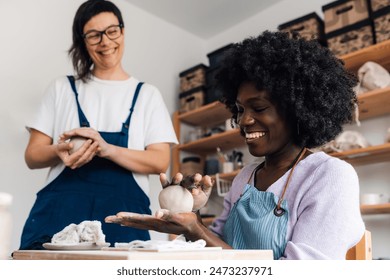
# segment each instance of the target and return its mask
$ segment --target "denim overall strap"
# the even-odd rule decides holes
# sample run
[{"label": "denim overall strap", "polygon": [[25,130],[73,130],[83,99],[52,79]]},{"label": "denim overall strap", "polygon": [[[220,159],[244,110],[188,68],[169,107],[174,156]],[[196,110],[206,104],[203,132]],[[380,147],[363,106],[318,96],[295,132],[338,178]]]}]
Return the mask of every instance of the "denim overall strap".
[{"label": "denim overall strap", "polygon": [[80,122],[80,127],[89,127],[90,125],[88,121],[83,112],[79,103],[77,90],[76,88],[74,76],[67,76],[68,79],[71,85],[71,87],[75,95],[77,104],[78,111]]},{"label": "denim overall strap", "polygon": [[131,119],[134,109],[136,102],[140,92],[141,88],[144,83],[143,82],[139,82],[137,86],[135,91],[132,103],[130,110],[130,112],[126,121],[123,123],[122,128],[122,132],[128,131]]}]

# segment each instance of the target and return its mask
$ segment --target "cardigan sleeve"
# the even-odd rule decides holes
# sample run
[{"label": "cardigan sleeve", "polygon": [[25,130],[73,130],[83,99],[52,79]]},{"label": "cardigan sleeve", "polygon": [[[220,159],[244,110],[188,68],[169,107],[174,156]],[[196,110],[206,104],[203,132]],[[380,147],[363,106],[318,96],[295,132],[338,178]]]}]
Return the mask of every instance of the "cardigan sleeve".
[{"label": "cardigan sleeve", "polygon": [[359,183],[357,175],[353,167],[349,164],[336,158],[332,158],[319,166],[311,175],[311,181],[299,203],[298,212],[298,218],[292,230],[292,235],[286,246],[283,259],[345,259],[346,252],[360,240],[364,232],[365,227],[361,215],[359,205]]}]

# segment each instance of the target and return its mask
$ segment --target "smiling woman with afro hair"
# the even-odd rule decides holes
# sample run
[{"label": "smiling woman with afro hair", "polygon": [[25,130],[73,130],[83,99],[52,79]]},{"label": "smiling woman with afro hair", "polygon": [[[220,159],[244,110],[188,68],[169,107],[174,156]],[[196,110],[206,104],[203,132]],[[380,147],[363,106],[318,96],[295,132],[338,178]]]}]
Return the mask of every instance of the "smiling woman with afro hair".
[{"label": "smiling woman with afro hair", "polygon": [[[121,225],[150,229],[175,234],[184,234],[187,239],[193,241],[204,239],[207,245],[229,249],[253,249],[272,250],[274,259],[345,259],[347,251],[361,239],[365,229],[359,206],[359,182],[355,169],[348,163],[321,151],[315,152],[308,150],[330,141],[342,131],[343,125],[352,121],[357,100],[353,89],[357,82],[356,78],[346,71],[341,60],[337,59],[328,49],[313,41],[306,41],[284,33],[267,31],[257,37],[252,37],[233,45],[227,54],[216,77],[217,84],[223,91],[223,101],[232,113],[232,118],[239,127],[250,154],[259,160],[245,165],[234,178],[230,189],[224,198],[223,211],[208,229],[203,225],[199,215],[192,213],[172,213],[168,211],[159,211],[155,217],[122,213],[107,220]],[[211,191],[210,176],[194,176],[195,187],[191,190],[197,205],[205,205]],[[194,201],[193,211],[199,210]],[[162,179],[163,186],[168,184]],[[181,178],[178,173],[175,178]]]},{"label": "smiling woman with afro hair", "polygon": [[334,56],[328,48],[322,47],[315,41],[307,41],[294,35],[294,40],[290,39],[287,33],[266,31],[259,37],[246,39],[242,43],[234,44],[217,77],[218,86],[225,92],[223,101],[233,114],[233,120],[237,121],[237,111],[236,100],[239,86],[244,82],[254,82],[257,89],[269,91],[271,99],[282,109],[289,120],[291,125],[295,127],[294,141],[298,146],[310,148],[317,147],[331,140],[341,132],[343,125],[352,121],[357,100],[353,88],[357,82],[356,78],[344,69],[343,62]]}]

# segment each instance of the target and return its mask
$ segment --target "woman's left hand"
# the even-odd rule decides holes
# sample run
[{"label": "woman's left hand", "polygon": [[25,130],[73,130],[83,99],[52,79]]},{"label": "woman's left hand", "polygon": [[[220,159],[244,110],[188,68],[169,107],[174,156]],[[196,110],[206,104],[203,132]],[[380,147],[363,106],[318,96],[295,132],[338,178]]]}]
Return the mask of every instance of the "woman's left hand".
[{"label": "woman's left hand", "polygon": [[[176,235],[184,234],[187,236],[197,236],[197,233],[201,225],[196,214],[191,212],[185,213],[172,213],[166,209],[162,209],[157,211],[155,215],[151,215],[128,212],[120,212],[115,215],[109,216],[105,218],[105,223],[114,223],[129,227],[146,230],[152,230],[165,233],[172,234],[178,234]],[[198,240],[195,237],[194,240]]]}]

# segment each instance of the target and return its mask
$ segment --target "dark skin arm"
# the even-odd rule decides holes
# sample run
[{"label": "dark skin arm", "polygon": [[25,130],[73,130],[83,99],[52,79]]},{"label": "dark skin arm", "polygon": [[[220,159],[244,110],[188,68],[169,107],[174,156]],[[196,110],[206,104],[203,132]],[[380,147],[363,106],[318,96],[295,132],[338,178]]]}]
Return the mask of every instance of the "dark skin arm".
[{"label": "dark skin arm", "polygon": [[[154,216],[129,212],[120,212],[115,215],[106,217],[105,222],[110,223],[116,223],[125,226],[146,230],[152,230],[165,233],[179,235],[183,234],[188,240],[193,241],[201,239],[205,240],[208,247],[221,247],[225,249],[231,249],[231,247],[214,234],[203,225],[199,214],[194,212],[182,213],[172,213],[165,209],[159,209]],[[208,175],[203,177],[199,174],[194,175],[191,179],[185,178],[183,181],[180,173],[173,178],[172,183],[176,184],[179,182],[183,187],[187,187],[190,185],[194,185],[198,187],[192,189],[192,193],[194,197],[194,206],[195,210],[201,208],[200,205],[204,206],[206,204],[208,197],[211,192],[212,184],[211,179]],[[160,180],[163,187],[170,185],[167,181],[165,174],[160,174]]]}]

